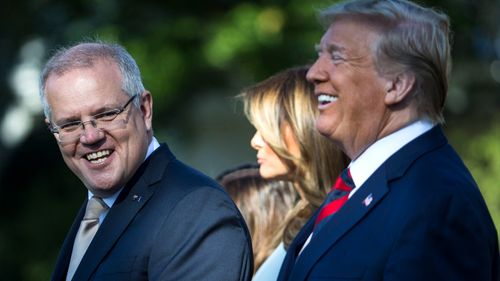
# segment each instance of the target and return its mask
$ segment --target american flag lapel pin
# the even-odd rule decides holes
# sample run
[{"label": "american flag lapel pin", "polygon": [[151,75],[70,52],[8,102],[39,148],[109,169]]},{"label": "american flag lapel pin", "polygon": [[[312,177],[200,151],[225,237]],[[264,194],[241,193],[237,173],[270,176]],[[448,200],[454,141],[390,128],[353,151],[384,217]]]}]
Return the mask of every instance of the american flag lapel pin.
[{"label": "american flag lapel pin", "polygon": [[362,202],[365,207],[368,207],[371,203],[373,201],[373,197],[372,193],[368,195]]}]

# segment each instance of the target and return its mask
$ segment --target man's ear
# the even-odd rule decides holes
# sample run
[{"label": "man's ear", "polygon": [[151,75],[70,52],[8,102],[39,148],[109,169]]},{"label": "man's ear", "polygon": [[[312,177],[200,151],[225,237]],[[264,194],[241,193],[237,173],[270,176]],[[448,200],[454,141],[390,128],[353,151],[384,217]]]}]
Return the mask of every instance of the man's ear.
[{"label": "man's ear", "polygon": [[140,108],[143,115],[144,122],[146,123],[147,130],[152,130],[152,125],[153,105],[153,101],[151,93],[148,91],[144,91],[140,96],[141,101],[141,105]]},{"label": "man's ear", "polygon": [[398,104],[411,94],[412,91],[415,84],[415,76],[411,73],[406,72],[398,75],[392,79],[387,82],[386,87],[386,93],[384,101],[387,106],[390,106]]}]

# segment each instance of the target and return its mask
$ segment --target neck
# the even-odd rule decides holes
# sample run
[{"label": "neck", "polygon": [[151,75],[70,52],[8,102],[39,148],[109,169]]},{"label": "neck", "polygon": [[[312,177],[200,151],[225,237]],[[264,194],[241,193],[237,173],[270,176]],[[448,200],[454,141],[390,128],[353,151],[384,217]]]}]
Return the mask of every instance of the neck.
[{"label": "neck", "polygon": [[411,110],[407,108],[406,110],[395,111],[391,111],[390,113],[381,124],[380,128],[371,136],[373,137],[361,138],[366,141],[360,145],[352,145],[356,148],[350,151],[344,150],[347,155],[353,160],[357,158],[369,147],[374,143],[383,138],[411,124],[415,122],[419,119],[417,114],[415,110]]}]

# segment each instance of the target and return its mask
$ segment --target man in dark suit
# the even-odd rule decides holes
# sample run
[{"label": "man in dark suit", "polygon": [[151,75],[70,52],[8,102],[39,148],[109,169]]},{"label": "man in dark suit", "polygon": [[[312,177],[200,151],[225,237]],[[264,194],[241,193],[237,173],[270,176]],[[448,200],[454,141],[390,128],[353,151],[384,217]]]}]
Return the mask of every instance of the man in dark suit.
[{"label": "man in dark suit", "polygon": [[352,160],[349,166],[351,181],[347,173],[338,190],[347,191],[346,197],[334,197],[339,191],[332,191],[327,201],[317,214],[306,224],[290,246],[280,272],[279,280],[450,280],[499,281],[499,250],[497,232],[476,183],[462,161],[447,141],[439,124],[443,122],[442,112],[448,85],[447,77],[450,69],[449,21],[446,15],[405,1],[388,0],[384,1],[353,1],[332,6],[322,11],[320,16],[327,30],[317,47],[318,58],[308,73],[308,80],[314,83],[320,111],[316,124],[318,130],[338,145]]},{"label": "man in dark suit", "polygon": [[41,78],[41,96],[47,123],[56,139],[65,163],[80,179],[88,190],[88,197],[77,216],[65,240],[51,280],[249,280],[253,271],[250,237],[241,216],[227,194],[211,179],[177,160],[165,144],[160,145],[153,135],[152,124],[152,95],[143,87],[138,66],[126,50],[120,46],[98,42],[80,44],[58,51],[45,65]]}]

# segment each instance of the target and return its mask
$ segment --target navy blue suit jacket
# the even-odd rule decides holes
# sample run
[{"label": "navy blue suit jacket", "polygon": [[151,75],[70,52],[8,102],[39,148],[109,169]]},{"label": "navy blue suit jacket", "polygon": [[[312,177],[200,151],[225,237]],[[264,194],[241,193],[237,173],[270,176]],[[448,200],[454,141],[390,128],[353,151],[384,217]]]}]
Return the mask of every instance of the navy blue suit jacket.
[{"label": "navy blue suit jacket", "polygon": [[313,237],[301,254],[297,256],[304,243],[312,231],[315,215],[301,230],[289,248],[277,280],[390,280],[421,281],[438,280],[499,281],[499,248],[496,230],[479,190],[471,175],[461,160],[447,141],[440,127],[436,127],[406,145],[383,163],[346,203]]},{"label": "navy blue suit jacket", "polygon": [[[120,194],[101,225],[72,279],[77,281],[90,280],[120,281],[133,280],[250,280],[253,271],[252,250],[249,234],[241,216],[231,199],[216,182],[177,160],[165,145],[161,145],[141,166],[131,180]],[[54,281],[65,280],[75,237],[85,210],[85,202],[75,220],[62,248],[52,277]]]}]

